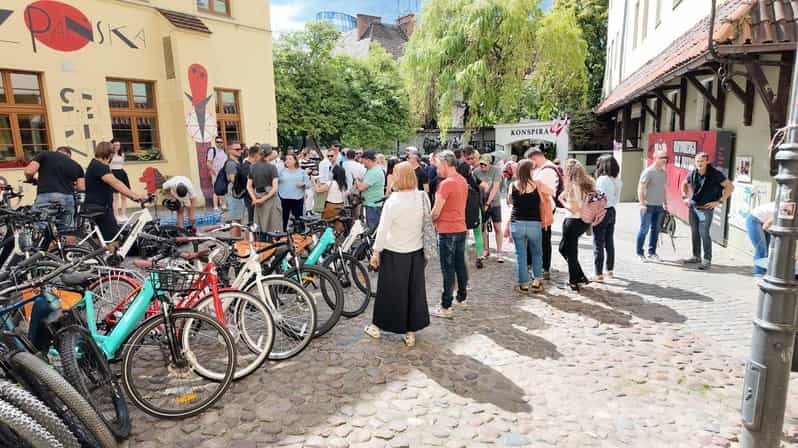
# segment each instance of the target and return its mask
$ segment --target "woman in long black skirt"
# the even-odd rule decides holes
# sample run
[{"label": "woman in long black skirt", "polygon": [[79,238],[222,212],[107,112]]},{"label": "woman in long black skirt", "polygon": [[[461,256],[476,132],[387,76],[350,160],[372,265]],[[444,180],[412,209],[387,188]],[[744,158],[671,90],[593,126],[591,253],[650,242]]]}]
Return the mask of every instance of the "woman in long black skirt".
[{"label": "woman in long black skirt", "polygon": [[371,266],[380,267],[372,324],[364,330],[370,337],[379,338],[382,331],[404,334],[404,342],[409,347],[415,346],[415,333],[429,325],[429,314],[426,295],[423,233],[424,215],[429,208],[429,201],[426,195],[417,190],[417,179],[411,164],[404,162],[394,167],[394,191],[384,204],[374,246],[374,255],[371,260]]}]

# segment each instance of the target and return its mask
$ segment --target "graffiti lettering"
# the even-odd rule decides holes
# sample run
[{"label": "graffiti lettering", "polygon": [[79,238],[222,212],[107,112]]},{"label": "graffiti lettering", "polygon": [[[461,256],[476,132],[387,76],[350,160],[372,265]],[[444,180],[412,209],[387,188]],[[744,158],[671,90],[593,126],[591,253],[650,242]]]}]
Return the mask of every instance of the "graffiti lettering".
[{"label": "graffiti lettering", "polygon": [[[67,87],[60,90],[59,95],[61,102],[61,109],[62,113],[68,114],[65,120],[68,124],[64,130],[64,136],[69,145],[74,148],[76,153],[87,158],[88,151],[92,151],[96,145],[96,140],[92,138],[92,130],[95,117],[94,111],[94,97],[91,93],[83,92],[80,95],[80,101],[77,105],[73,102],[75,98],[76,90],[72,88]],[[75,148],[83,148],[87,151],[82,151]]]}]

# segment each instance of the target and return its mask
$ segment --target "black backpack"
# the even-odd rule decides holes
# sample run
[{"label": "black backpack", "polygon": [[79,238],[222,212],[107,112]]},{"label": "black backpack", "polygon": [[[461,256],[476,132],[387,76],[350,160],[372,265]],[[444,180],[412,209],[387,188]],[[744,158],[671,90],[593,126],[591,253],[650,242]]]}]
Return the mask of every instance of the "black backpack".
[{"label": "black backpack", "polygon": [[541,169],[550,169],[554,170],[558,177],[558,183],[556,191],[553,198],[554,198],[555,204],[557,208],[563,208],[563,205],[559,198],[562,193],[563,193],[564,189],[563,175],[562,171],[559,167],[551,165],[544,165]]},{"label": "black backpack", "polygon": [[479,187],[475,188],[468,182],[468,188],[466,210],[465,217],[467,229],[474,229],[480,226],[480,215],[482,210],[483,196],[482,190]]},{"label": "black backpack", "polygon": [[248,194],[247,190],[247,186],[249,174],[251,167],[251,163],[245,160],[245,161],[239,164],[234,181],[233,185],[232,196],[237,199],[243,198]]},{"label": "black backpack", "polygon": [[226,170],[224,168],[219,171],[213,185],[214,191],[215,196],[224,196],[227,194],[228,190],[229,181],[226,174]]}]

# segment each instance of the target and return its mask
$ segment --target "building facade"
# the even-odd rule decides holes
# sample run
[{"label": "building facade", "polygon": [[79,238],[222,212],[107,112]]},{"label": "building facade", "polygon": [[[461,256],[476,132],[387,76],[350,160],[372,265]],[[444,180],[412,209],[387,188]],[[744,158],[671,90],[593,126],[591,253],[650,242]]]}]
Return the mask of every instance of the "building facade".
[{"label": "building facade", "polygon": [[336,31],[343,33],[353,30],[356,26],[356,18],[352,15],[340,12],[328,11],[324,11],[316,13],[316,21],[320,21],[324,20],[329,21],[335,26]]},{"label": "building facade", "polygon": [[639,174],[655,149],[666,149],[671,157],[668,175],[669,200],[677,216],[686,217],[686,209],[681,205],[678,186],[692,167],[695,152],[708,152],[714,164],[728,175],[735,185],[735,193],[724,209],[716,211],[713,232],[716,242],[751,251],[745,231],[744,220],[751,208],[774,199],[775,185],[772,178],[769,144],[773,135],[786,124],[787,107],[798,32],[795,21],[798,14],[797,3],[780,0],[718,0],[713,12],[714,1],[664,0],[610,0],[607,59],[603,99],[595,112],[610,118],[613,126],[615,155],[621,160],[624,183],[623,200],[635,201]]},{"label": "building facade", "polygon": [[87,166],[97,142],[118,138],[126,152],[126,167],[134,189],[141,191],[155,169],[164,176],[183,175],[192,179],[209,197],[212,187],[205,161],[207,150],[218,134],[225,141],[276,142],[276,115],[269,8],[267,0],[9,0],[0,5],[0,176],[13,184],[22,178],[22,167],[38,152],[64,145],[74,148],[73,158]]},{"label": "building facade", "polygon": [[357,14],[355,28],[340,35],[333,50],[334,55],[346,55],[356,58],[367,58],[372,42],[379,44],[382,48],[396,59],[402,56],[406,45],[415,30],[416,22],[416,14],[410,13],[396,19],[396,23],[384,23],[380,17],[362,14]]}]

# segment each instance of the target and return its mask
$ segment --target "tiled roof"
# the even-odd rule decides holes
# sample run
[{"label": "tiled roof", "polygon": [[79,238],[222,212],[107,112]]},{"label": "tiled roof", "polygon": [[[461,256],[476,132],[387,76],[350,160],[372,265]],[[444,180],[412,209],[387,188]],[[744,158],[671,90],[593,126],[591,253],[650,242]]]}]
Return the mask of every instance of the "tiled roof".
[{"label": "tiled roof", "polygon": [[168,10],[158,8],[158,11],[173,25],[178,28],[211,34],[210,30],[200,18],[196,16],[184,13]]},{"label": "tiled roof", "polygon": [[[717,7],[714,40],[719,43],[721,48],[725,45],[752,45],[790,43],[798,42],[798,30],[795,23],[798,18],[798,0],[728,0]],[[609,112],[627,103],[676,76],[682,71],[702,64],[708,60],[709,55],[708,42],[710,17],[708,15],[687,32],[677,39],[667,48],[618,85],[596,108],[597,113]]]},{"label": "tiled roof", "polygon": [[362,36],[358,36],[356,29],[342,34],[336,44],[334,51],[335,54],[346,54],[354,57],[363,58],[367,57],[371,42],[375,41],[381,45],[385,50],[395,58],[401,57],[404,52],[404,47],[409,39],[399,26],[394,24],[387,24],[379,22],[372,22],[364,32]]}]

